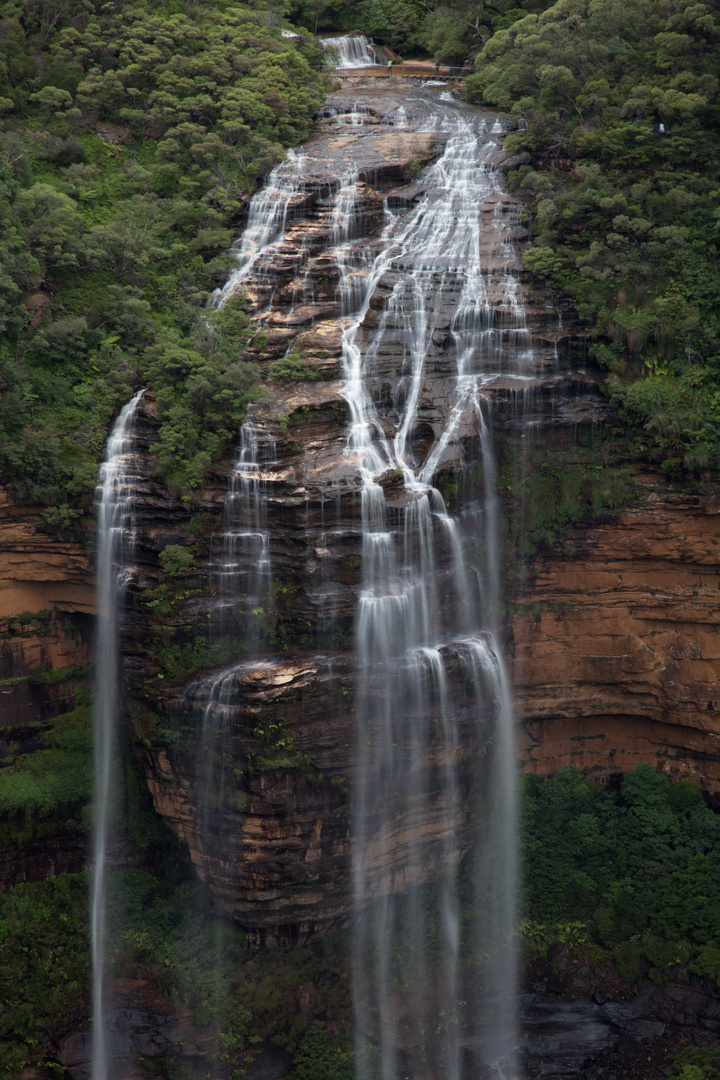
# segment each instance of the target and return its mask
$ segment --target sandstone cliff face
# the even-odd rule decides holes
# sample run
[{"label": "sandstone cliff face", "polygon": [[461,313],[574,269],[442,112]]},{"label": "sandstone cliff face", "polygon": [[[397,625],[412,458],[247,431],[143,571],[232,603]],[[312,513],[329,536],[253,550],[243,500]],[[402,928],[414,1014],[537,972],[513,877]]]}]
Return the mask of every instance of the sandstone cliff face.
[{"label": "sandstone cliff face", "polygon": [[675,490],[656,475],[637,476],[642,492],[636,504],[609,521],[574,530],[563,541],[563,553],[535,558],[528,587],[509,626],[512,678],[521,733],[520,740],[522,769],[546,774],[564,764],[576,765],[601,778],[629,770],[643,760],[659,765],[674,780],[687,777],[715,795],[720,791],[720,521],[720,506],[712,493],[692,496]]},{"label": "sandstone cliff face", "polygon": [[[248,473],[247,446],[232,465],[222,467],[193,520],[148,477],[138,493],[137,571],[133,604],[125,622],[123,648],[137,750],[157,809],[189,847],[190,857],[218,905],[240,920],[255,942],[305,940],[346,919],[350,905],[350,793],[359,783],[353,637],[361,573],[362,537],[358,462],[347,449],[348,407],[340,377],[343,292],[368,273],[360,252],[377,252],[385,213],[405,214],[425,192],[419,166],[441,152],[447,136],[427,121],[437,104],[423,94],[401,98],[395,90],[345,90],[330,102],[302,155],[302,182],[290,198],[285,232],[237,283],[267,335],[258,357],[270,377],[266,396],[250,409],[256,467]],[[481,241],[490,324],[514,343],[483,390],[497,405],[497,422],[511,433],[550,419],[562,429],[601,419],[605,411],[593,378],[574,369],[576,323],[562,327],[557,309],[537,300],[520,274],[518,206],[497,184],[490,187],[483,206]],[[412,805],[394,811],[391,846],[378,845],[372,872],[382,874],[390,858],[393,887],[402,893],[428,874],[444,848],[447,800],[438,737],[420,766],[429,787],[420,818]],[[417,466],[445,429],[454,403],[453,319],[463,282],[441,268],[415,428],[408,449]],[[361,349],[375,345],[370,388],[386,435],[392,435],[407,382],[403,304],[390,300],[399,275],[390,265],[379,278],[359,331]],[[492,733],[492,701],[481,716],[466,700],[462,672],[451,667],[458,742],[459,810],[453,828],[460,856],[476,827],[484,754]],[[442,448],[436,476],[457,510],[476,501],[483,482],[482,454],[472,417],[467,416]],[[197,575],[170,587],[158,578],[158,549],[190,543],[199,558]],[[292,352],[308,365],[315,379],[287,382],[273,380],[272,364]],[[392,469],[379,480],[398,523],[408,496],[401,478]],[[152,440],[154,402],[149,396],[142,403],[137,438],[141,460]],[[252,573],[260,531],[267,535],[265,576]],[[349,272],[337,258],[337,244],[350,240],[358,255]],[[332,198],[349,176],[357,180],[351,207]],[[438,550],[439,574],[452,574],[450,551]]]},{"label": "sandstone cliff face", "polygon": [[[403,215],[424,191],[418,168],[443,150],[443,130],[425,131],[423,108],[398,85],[369,93],[349,84],[329,103],[305,152],[305,182],[292,201],[284,235],[241,283],[250,308],[260,318],[268,340],[257,356],[265,370],[288,353],[297,353],[318,378],[289,382],[267,379],[267,395],[250,409],[258,460],[250,485],[237,460],[221,461],[197,508],[171,496],[154,478],[149,451],[158,422],[151,395],[143,400],[135,439],[141,475],[133,581],[122,630],[129,730],[157,810],[181,840],[219,907],[238,918],[256,942],[305,940],[346,919],[350,901],[350,792],[358,778],[353,633],[361,568],[360,487],[356,462],[346,451],[348,408],[340,380],[341,274],[333,249],[341,235],[373,254],[387,211]],[[553,552],[532,558],[525,592],[514,597],[506,631],[507,657],[515,693],[522,769],[545,773],[572,762],[605,778],[647,759],[716,793],[720,784],[718,749],[718,520],[712,499],[678,494],[657,478],[639,477],[643,492],[626,510],[566,531]],[[87,662],[88,634],[77,622],[93,610],[92,573],[84,552],[43,534],[39,514],[7,505],[1,520],[0,555],[4,560],[2,614],[48,611],[51,615],[3,624],[2,763],[14,762],[19,738],[30,748],[35,727],[69,707],[74,684],[33,684],[26,679],[37,667],[66,668]],[[494,326],[514,329],[520,349],[532,338],[532,359],[520,370],[512,361],[484,387],[498,432],[519,445],[531,428],[571,433],[602,422],[605,411],[597,373],[587,372],[577,320],[534,294],[522,276],[519,246],[524,239],[516,202],[499,188],[483,204],[482,246]],[[449,354],[455,298],[449,287],[435,318],[410,454],[420,462],[444,425],[453,402]],[[439,461],[437,484],[457,511],[470,504],[482,481],[482,458],[472,428],[461,424]],[[420,822],[397,814],[393,856],[397,890],[407,889],[405,850],[420,835],[427,867],[439,851],[444,792],[439,785]],[[375,358],[371,390],[389,434],[406,371],[400,325]],[[482,716],[460,724],[461,841],[474,826],[472,806],[490,718]],[[260,507],[270,572],[253,584],[246,564],[232,572],[233,586],[222,585],[229,557],[250,564],[258,556],[232,538],[252,501]],[[198,568],[182,580],[164,577],[158,559],[163,547],[189,545]],[[394,284],[391,273],[380,279],[360,331],[363,347],[371,342]],[[345,218],[333,208],[331,195],[348,175],[359,176],[358,202]],[[380,480],[399,517],[406,494],[391,471]],[[19,875],[52,872],[48,846]]]},{"label": "sandstone cliff face", "polygon": [[[4,778],[33,761],[39,761],[55,718],[77,708],[76,693],[84,687],[89,658],[94,589],[90,560],[84,547],[78,542],[58,540],[46,527],[41,514],[42,508],[16,504],[9,492],[0,494],[0,778]],[[87,859],[87,835],[77,820],[77,807],[63,808],[54,821],[35,821],[32,808],[13,813],[0,799],[4,821],[0,823],[0,889],[24,880],[37,880],[83,869]]]}]

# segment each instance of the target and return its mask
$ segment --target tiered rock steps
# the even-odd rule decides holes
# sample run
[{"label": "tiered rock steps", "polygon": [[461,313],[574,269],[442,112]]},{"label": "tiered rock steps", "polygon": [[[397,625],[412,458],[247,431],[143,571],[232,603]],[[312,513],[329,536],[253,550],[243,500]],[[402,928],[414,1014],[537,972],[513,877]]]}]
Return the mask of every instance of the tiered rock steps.
[{"label": "tiered rock steps", "polygon": [[[410,129],[427,123],[427,105],[408,107],[401,131],[384,123],[382,109],[363,127],[334,130],[338,117],[322,119],[307,146],[307,173],[281,239],[261,256],[241,285],[249,310],[257,316],[268,340],[257,355],[265,371],[286,353],[297,352],[317,370],[318,381],[266,382],[267,394],[249,410],[259,441],[273,441],[275,458],[261,469],[273,583],[272,604],[257,616],[266,639],[261,663],[234,656],[237,701],[227,713],[222,804],[210,812],[200,806],[202,767],[200,712],[188,685],[213,676],[211,666],[171,684],[153,662],[153,643],[160,633],[190,641],[223,611],[216,636],[239,634],[247,612],[209,595],[214,588],[211,576],[158,627],[151,625],[142,606],[142,590],[155,583],[157,548],[181,540],[186,511],[148,478],[140,499],[143,524],[138,548],[142,565],[136,605],[126,623],[128,677],[135,688],[136,730],[148,731],[137,747],[158,809],[188,844],[192,859],[219,907],[235,915],[258,941],[305,940],[346,919],[349,902],[348,791],[355,781],[355,695],[351,646],[361,575],[360,477],[356,457],[347,450],[348,408],[340,375],[342,332],[333,194],[350,174],[362,177],[354,209],[351,255],[343,260],[364,280],[368,255],[378,250],[385,194],[392,193],[393,213],[410,213],[424,190],[409,168],[440,153],[445,137]],[[487,305],[477,363],[481,372],[486,354],[488,377],[480,392],[504,403],[497,416],[528,417],[550,419],[550,403],[572,371],[563,343],[577,331],[576,323],[561,327],[555,307],[536,302],[522,270],[517,201],[501,191],[489,195],[482,207],[481,264]],[[455,399],[456,380],[453,323],[464,279],[439,268],[426,271],[433,278],[432,327],[415,426],[407,450],[418,466],[448,422]],[[398,258],[381,278],[357,337],[367,347],[381,318],[387,330],[373,357],[373,377],[366,383],[378,405],[377,424],[392,440],[408,367],[403,320],[386,315],[387,299],[405,273]],[[443,784],[430,782],[437,750],[431,741],[425,768],[434,795],[426,801],[424,819],[397,816],[391,859],[397,860],[397,888],[409,887],[403,854],[421,840],[426,854],[420,865],[430,868],[443,843]],[[461,418],[437,466],[451,481],[471,462],[482,484],[475,420],[469,412]],[[460,781],[462,798],[474,781],[470,763],[477,759],[478,719],[475,713],[459,723],[458,757],[469,764]],[[412,494],[392,468],[378,478],[388,505],[389,527],[396,528]],[[145,695],[186,734],[173,742],[153,737]],[[205,493],[203,511],[219,516],[226,496],[229,461]],[[437,594],[452,596],[450,548],[437,544]],[[470,820],[465,810],[455,824],[459,847],[466,845]],[[145,441],[153,443],[152,400],[145,405]],[[576,384],[597,397],[594,383],[576,374]],[[221,852],[220,831],[238,841]],[[378,852],[377,874],[387,870]],[[396,116],[401,103],[389,98]]]}]

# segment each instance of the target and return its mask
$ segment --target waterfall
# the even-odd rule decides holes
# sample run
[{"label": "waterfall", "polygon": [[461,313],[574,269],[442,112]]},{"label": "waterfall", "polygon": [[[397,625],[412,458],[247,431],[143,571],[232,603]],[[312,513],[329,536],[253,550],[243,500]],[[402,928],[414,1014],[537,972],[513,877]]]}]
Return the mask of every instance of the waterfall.
[{"label": "waterfall", "polygon": [[269,555],[269,536],[266,525],[266,495],[262,468],[276,464],[276,445],[274,440],[262,437],[252,420],[248,419],[241,427],[239,445],[230,479],[230,488],[225,500],[222,560],[217,574],[221,603],[238,603],[238,596],[242,596],[248,609],[257,609],[272,602],[271,566]]},{"label": "waterfall", "polygon": [[[497,177],[487,164],[495,145],[479,115],[455,109],[440,122],[449,136],[444,154],[424,175],[425,195],[407,216],[388,215],[377,255],[363,275],[363,291],[348,290],[349,270],[341,248],[338,257],[346,320],[343,332],[344,393],[352,419],[345,452],[360,470],[363,580],[356,622],[358,701],[357,782],[353,808],[354,976],[358,1080],[377,1075],[392,1080],[425,1064],[448,1080],[460,1080],[463,1056],[473,1059],[475,1073],[512,1079],[517,1075],[515,1011],[515,805],[510,697],[496,634],[499,606],[498,517],[489,419],[492,401],[482,392],[507,366],[504,343],[528,345],[518,315],[511,275],[500,301],[487,295],[480,205],[500,189]],[[484,482],[472,524],[452,517],[433,482],[445,450],[461,426],[476,431]],[[420,436],[417,426],[438,309],[452,306],[451,341],[455,364],[455,399],[443,428]],[[405,357],[392,400],[393,433],[376,406],[385,339],[403,341]],[[463,857],[471,862],[471,918],[462,926],[457,865]],[[467,797],[483,800],[470,852],[461,838]],[[457,758],[461,731],[473,724],[476,759],[469,773]],[[362,324],[376,295],[384,296],[375,332],[366,334]],[[336,203],[340,221],[352,210],[351,191],[342,188]],[[498,309],[512,314],[496,327]]]},{"label": "waterfall", "polygon": [[[223,509],[223,524],[210,557],[213,602],[208,613],[217,673],[202,671],[171,705],[192,720],[198,756],[187,788],[192,857],[218,908],[247,920],[259,943],[279,908],[266,907],[261,924],[246,897],[259,825],[246,828],[247,794],[264,767],[253,749],[276,694],[297,680],[298,715],[302,716],[305,673],[285,649],[304,653],[310,635],[281,637],[267,618],[284,614],[280,594],[298,592],[304,606],[291,609],[309,629],[316,614],[319,652],[340,606],[344,644],[354,596],[356,553],[361,551],[361,579],[355,615],[354,685],[341,688],[356,724],[357,744],[347,771],[353,783],[350,840],[353,915],[352,966],[358,1080],[397,1080],[408,1075],[517,1080],[515,793],[512,707],[500,639],[502,558],[492,430],[495,399],[530,393],[538,363],[518,293],[499,177],[491,166],[500,133],[477,111],[419,91],[365,132],[377,131],[386,147],[393,126],[438,135],[439,158],[383,204],[369,185],[397,184],[397,172],[372,173],[378,157],[348,150],[365,133],[341,131],[336,147],[290,152],[251,201],[245,230],[234,245],[238,267],[211,301],[217,308],[243,289],[254,316],[268,323],[269,358],[289,349],[315,316],[301,313],[315,287],[324,320],[340,317],[342,392],[350,419],[347,429],[328,436],[289,451],[288,417],[327,402],[344,415],[336,386],[273,383],[265,405],[258,401],[242,426]],[[107,1080],[106,1018],[103,1011],[106,875],[112,820],[112,772],[119,697],[117,631],[133,535],[132,425],[139,394],[123,411],[112,432],[98,487],[100,621],[96,702],[97,816],[93,902],[94,1007],[96,1019],[93,1080]],[[294,248],[285,240],[288,222],[300,206],[312,206],[319,227]],[[339,552],[354,560],[352,577],[341,594],[328,568]],[[357,512],[333,534],[332,512],[341,502]],[[327,670],[335,657],[313,656],[312,668]],[[273,295],[284,300],[280,319],[272,323]],[[259,819],[268,796],[263,790],[251,812]],[[289,541],[308,553],[289,556],[282,546]],[[307,580],[296,588],[298,564],[308,568]],[[299,833],[289,866],[306,840]],[[383,222],[367,243],[368,223]],[[317,773],[320,791],[335,782]],[[367,116],[361,102],[347,116]],[[227,961],[218,946],[217,971]],[[283,591],[286,567],[293,587]]]},{"label": "waterfall", "polygon": [[[223,816],[226,783],[236,782],[234,776],[226,778],[226,747],[232,735],[232,727],[240,701],[239,674],[257,663],[261,620],[272,612],[273,600],[269,534],[266,528],[266,494],[263,470],[276,464],[276,444],[248,418],[241,428],[238,448],[224,504],[221,561],[213,563],[222,628],[230,630],[245,658],[242,663],[189,686],[185,697],[199,727],[199,749],[197,762],[198,818],[197,827],[205,865],[200,866],[201,878],[208,880],[207,863],[234,865],[239,857],[239,839],[224,827]],[[218,966],[224,959],[218,956]]]},{"label": "waterfall", "polygon": [[98,548],[97,581],[98,614],[95,664],[94,733],[95,818],[93,840],[93,876],[91,902],[92,961],[93,967],[92,1002],[93,1025],[92,1080],[108,1080],[108,1046],[104,991],[107,944],[107,872],[115,822],[113,805],[115,796],[114,771],[117,758],[118,728],[121,697],[120,686],[119,622],[124,592],[128,581],[128,560],[134,541],[135,497],[133,486],[137,478],[134,448],[134,427],[137,407],[144,391],[140,391],[121,411],[109,437],[96,491]]},{"label": "waterfall", "polygon": [[214,291],[210,301],[211,307],[222,307],[229,297],[236,292],[241,282],[250,275],[258,260],[272,244],[283,238],[288,211],[301,187],[305,160],[304,156],[291,149],[287,151],[287,158],[272,170],[265,185],[254,195],[251,201],[246,225],[240,237],[232,247],[239,264],[223,287]]},{"label": "waterfall", "polygon": [[340,70],[366,67],[377,63],[373,48],[369,40],[365,35],[359,33],[321,39],[322,46],[328,52],[336,54],[336,69]]}]

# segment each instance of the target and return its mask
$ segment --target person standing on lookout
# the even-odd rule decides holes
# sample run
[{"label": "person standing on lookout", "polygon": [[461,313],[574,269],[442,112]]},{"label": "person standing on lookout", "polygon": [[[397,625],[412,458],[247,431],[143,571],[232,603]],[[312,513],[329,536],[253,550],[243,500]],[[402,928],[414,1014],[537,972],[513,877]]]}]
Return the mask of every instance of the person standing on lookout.
[{"label": "person standing on lookout", "polygon": [[388,72],[389,77],[392,77],[393,73],[392,68],[393,64],[393,60],[389,59],[387,64]]}]

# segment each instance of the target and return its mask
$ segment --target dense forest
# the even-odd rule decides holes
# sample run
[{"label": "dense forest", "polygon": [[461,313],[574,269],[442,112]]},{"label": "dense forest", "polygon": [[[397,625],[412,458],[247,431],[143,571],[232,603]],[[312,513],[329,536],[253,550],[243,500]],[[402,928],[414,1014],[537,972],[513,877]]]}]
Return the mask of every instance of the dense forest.
[{"label": "dense forest", "polygon": [[359,26],[408,57],[419,50],[449,64],[471,64],[475,71],[465,80],[466,99],[508,111],[514,131],[506,141],[511,158],[510,185],[531,207],[532,246],[525,256],[526,267],[541,281],[573,298],[590,334],[592,358],[608,370],[607,393],[619,416],[621,432],[630,436],[630,454],[654,458],[671,477],[720,463],[720,295],[718,264],[720,232],[720,99],[720,18],[716,4],[663,2],[597,3],[579,0],[438,4],[414,0],[371,0],[351,7],[338,0],[294,5],[306,23]]},{"label": "dense forest", "polygon": [[507,140],[518,166],[510,175],[511,185],[532,197],[534,245],[525,257],[526,267],[573,298],[594,339],[592,354],[609,372],[609,398],[633,438],[634,452],[651,454],[670,475],[717,465],[720,453],[720,299],[718,265],[720,218],[720,103],[717,95],[720,64],[720,25],[716,5],[661,3],[598,4],[561,0],[540,15],[532,14],[493,34],[476,58],[476,73],[467,80],[467,96],[510,110],[520,129]]}]

